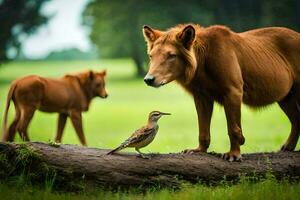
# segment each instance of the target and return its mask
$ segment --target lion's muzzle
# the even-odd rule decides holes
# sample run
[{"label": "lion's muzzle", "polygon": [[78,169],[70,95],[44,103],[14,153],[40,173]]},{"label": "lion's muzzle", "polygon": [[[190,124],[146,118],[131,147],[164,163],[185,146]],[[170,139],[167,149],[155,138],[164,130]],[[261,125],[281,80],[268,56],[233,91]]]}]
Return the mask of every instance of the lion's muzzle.
[{"label": "lion's muzzle", "polygon": [[144,81],[147,85],[152,86],[153,86],[153,85],[155,78],[154,76],[147,74],[144,79]]}]

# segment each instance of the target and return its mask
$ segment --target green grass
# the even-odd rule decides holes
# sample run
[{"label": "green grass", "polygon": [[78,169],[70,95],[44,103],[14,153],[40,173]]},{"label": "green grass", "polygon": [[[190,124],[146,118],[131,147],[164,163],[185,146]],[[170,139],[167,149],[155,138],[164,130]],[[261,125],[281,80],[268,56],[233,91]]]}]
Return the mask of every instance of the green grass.
[{"label": "green grass", "polygon": [[278,199],[287,200],[299,199],[300,183],[291,183],[287,181],[277,181],[272,178],[270,178],[257,183],[251,183],[251,181],[242,181],[237,185],[231,185],[224,184],[217,186],[206,186],[198,184],[193,186],[189,185],[185,186],[180,190],[175,191],[166,189],[149,191],[142,193],[136,191],[118,192],[105,191],[101,190],[85,191],[77,193],[71,193],[53,192],[50,188],[44,187],[46,188],[31,186],[22,186],[19,184],[10,185],[4,184],[0,184],[0,195],[3,200],[10,199],[8,200],[15,199],[31,200],[40,199],[53,199],[57,200],[64,199],[85,199],[89,200],[94,199],[127,200],[127,199],[144,200],[178,200],[201,199],[214,200],[251,199],[260,200],[271,199],[275,200]]},{"label": "green grass", "polygon": [[[87,69],[108,69],[107,89],[109,93],[109,98],[104,100],[99,98],[93,101],[89,111],[83,115],[85,133],[89,147],[108,148],[116,147],[136,129],[145,124],[149,112],[153,110],[159,110],[173,114],[160,119],[160,130],[154,142],[141,151],[148,152],[158,152],[162,153],[183,151],[183,149],[196,147],[198,138],[197,117],[192,98],[174,82],[159,89],[148,87],[144,84],[142,79],[134,78],[134,70],[133,63],[125,58],[117,60],[76,61],[54,62],[13,62],[6,64],[0,68],[0,116],[3,116],[3,111],[10,82],[16,78],[30,74],[37,74],[48,77],[59,77],[67,73],[72,73]],[[267,180],[261,183],[253,184],[246,182],[231,187],[227,186],[209,187],[201,185],[187,187],[177,192],[172,192],[165,190],[150,192],[143,195],[131,193],[127,194],[100,192],[91,198],[132,199],[198,199],[202,197],[209,199],[234,199],[238,198],[253,199],[294,199],[300,188],[300,184],[291,185],[286,182],[279,182]],[[287,138],[290,130],[289,121],[276,104],[257,111],[251,110],[244,105],[242,109],[242,123],[246,143],[241,148],[243,152],[277,151]],[[32,141],[42,141],[47,142],[53,140],[56,129],[57,114],[44,113],[37,111],[29,128],[29,135]],[[222,106],[215,105],[212,122],[210,151],[224,152],[229,150],[229,141],[227,133],[225,116]],[[15,200],[18,195],[25,199],[31,199],[33,196],[43,200],[46,195],[50,199],[67,199],[71,198],[90,199],[88,194],[77,195],[52,193],[47,190],[21,187],[20,192],[2,183],[0,189],[0,196],[10,197]],[[64,133],[63,143],[74,144],[80,143],[69,121]],[[9,122],[13,120],[13,105],[9,115]],[[17,141],[21,141],[17,134]],[[300,147],[299,143],[296,148]]]},{"label": "green grass", "polygon": [[[138,128],[146,122],[148,113],[153,110],[159,110],[172,113],[172,115],[164,117],[160,121],[160,130],[156,138],[153,143],[144,149],[145,152],[178,152],[187,148],[193,148],[197,146],[198,130],[197,117],[192,98],[181,88],[176,83],[172,83],[161,88],[157,89],[146,86],[141,79],[134,78],[134,70],[133,63],[126,59],[121,59],[117,60],[78,61],[62,62],[13,62],[5,65],[0,68],[0,116],[2,116],[9,84],[15,78],[30,74],[37,74],[48,77],[59,77],[67,73],[72,73],[86,69],[108,69],[108,75],[107,88],[110,96],[105,100],[98,98],[93,101],[89,111],[84,114],[84,128],[89,147],[112,148],[116,146],[131,134],[134,130]],[[246,143],[242,147],[242,152],[273,151],[277,151],[287,138],[290,130],[290,125],[287,118],[276,104],[257,111],[251,110],[244,106],[242,110],[242,122]],[[57,114],[52,114],[44,113],[37,111],[29,128],[29,135],[32,141],[46,141],[53,140],[56,129]],[[229,150],[229,141],[227,133],[225,115],[222,107],[215,105],[212,122],[211,135],[211,145],[209,150],[219,152],[223,152]],[[77,137],[69,121],[64,133],[63,143],[80,144]],[[9,116],[10,122],[13,118],[13,110],[12,108]],[[19,135],[16,141],[20,141]]]}]

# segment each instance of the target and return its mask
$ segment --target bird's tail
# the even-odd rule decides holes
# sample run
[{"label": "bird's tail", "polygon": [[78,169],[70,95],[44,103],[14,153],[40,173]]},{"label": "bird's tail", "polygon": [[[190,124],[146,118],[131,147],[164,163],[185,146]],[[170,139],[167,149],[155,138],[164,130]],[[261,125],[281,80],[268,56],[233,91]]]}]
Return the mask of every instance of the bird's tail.
[{"label": "bird's tail", "polygon": [[112,154],[121,150],[127,147],[128,147],[129,143],[130,145],[130,139],[132,138],[129,138],[126,140],[118,146],[118,147],[107,153],[107,155],[112,155]]},{"label": "bird's tail", "polygon": [[120,146],[112,150],[105,155],[112,155],[112,154],[121,150],[125,148],[124,145],[120,145]]}]

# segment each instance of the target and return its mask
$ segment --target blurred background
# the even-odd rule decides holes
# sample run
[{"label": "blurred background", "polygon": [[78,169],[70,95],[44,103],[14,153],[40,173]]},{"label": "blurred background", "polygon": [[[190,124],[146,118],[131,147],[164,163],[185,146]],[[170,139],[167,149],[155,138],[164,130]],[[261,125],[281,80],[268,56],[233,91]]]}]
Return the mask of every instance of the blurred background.
[{"label": "blurred background", "polygon": [[[84,114],[84,128],[89,147],[113,148],[125,139],[137,128],[146,123],[148,114],[151,110],[159,110],[173,114],[160,120],[160,130],[155,141],[143,151],[148,152],[176,152],[188,148],[195,148],[198,144],[198,132],[197,117],[192,98],[173,82],[159,89],[147,87],[143,82],[142,78],[147,70],[148,60],[146,54],[146,47],[142,33],[142,26],[146,24],[156,29],[166,29],[180,23],[197,23],[204,27],[216,24],[225,25],[238,32],[266,26],[285,26],[300,32],[300,1],[296,0],[191,0],[179,1],[155,0],[151,1],[143,0],[93,0],[0,0],[0,113],[2,117],[8,88],[12,80],[30,74],[36,74],[48,77],[59,77],[67,73],[71,73],[87,69],[101,70],[108,69],[107,88],[110,95],[107,100],[97,99],[93,101],[89,111]],[[241,149],[245,152],[268,151],[277,151],[287,138],[289,133],[290,127],[289,121],[276,104],[256,111],[243,106],[242,115],[243,128],[247,143]],[[29,128],[29,135],[32,141],[48,141],[53,140],[57,124],[57,115],[44,113],[36,112]],[[220,152],[227,151],[229,147],[224,111],[219,105],[215,105],[212,123],[212,130],[210,150]],[[63,138],[63,143],[79,144],[76,134],[68,121]],[[11,123],[13,117],[14,110],[12,105],[9,117]],[[18,134],[16,140],[20,141]]]}]

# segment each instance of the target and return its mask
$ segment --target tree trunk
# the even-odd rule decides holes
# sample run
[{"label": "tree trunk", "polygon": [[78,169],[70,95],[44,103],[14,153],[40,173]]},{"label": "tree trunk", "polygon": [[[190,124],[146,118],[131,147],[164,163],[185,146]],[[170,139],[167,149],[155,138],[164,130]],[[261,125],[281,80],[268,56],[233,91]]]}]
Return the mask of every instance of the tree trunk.
[{"label": "tree trunk", "polygon": [[143,58],[140,47],[140,43],[139,39],[141,32],[141,28],[138,23],[139,13],[140,8],[138,3],[136,1],[132,1],[128,3],[129,10],[134,10],[134,12],[129,12],[128,15],[129,15],[127,23],[129,24],[129,35],[131,52],[131,56],[135,64],[137,74],[135,74],[139,77],[143,77],[146,73],[143,67]]},{"label": "tree trunk", "polygon": [[133,55],[133,60],[135,64],[137,71],[137,75],[138,77],[142,77],[145,76],[146,73],[143,67],[143,64],[142,59],[140,55]]},{"label": "tree trunk", "polygon": [[[267,174],[273,174],[276,178],[289,177],[293,178],[300,177],[300,152],[258,153],[244,154],[242,162],[230,162],[222,160],[220,154],[212,153],[209,154],[201,153],[194,155],[185,155],[176,153],[164,154],[152,154],[151,159],[144,159],[136,156],[138,154],[121,152],[113,155],[106,155],[107,150],[69,145],[54,146],[50,144],[42,143],[26,143],[26,149],[23,144],[5,143],[0,143],[1,158],[6,157],[7,161],[0,160],[0,178],[3,179],[14,175],[18,175],[18,171],[29,174],[35,174],[32,177],[41,182],[47,180],[52,174],[54,185],[62,189],[61,187],[73,187],[78,182],[90,185],[102,186],[111,188],[128,187],[132,186],[142,188],[146,188],[150,186],[169,187],[180,187],[181,184],[186,182],[195,183],[199,182],[211,184],[217,183],[224,180],[237,180],[242,175],[248,176],[263,177]],[[27,154],[28,149],[33,152]]]}]

